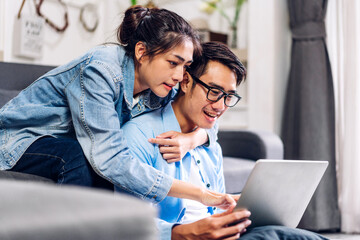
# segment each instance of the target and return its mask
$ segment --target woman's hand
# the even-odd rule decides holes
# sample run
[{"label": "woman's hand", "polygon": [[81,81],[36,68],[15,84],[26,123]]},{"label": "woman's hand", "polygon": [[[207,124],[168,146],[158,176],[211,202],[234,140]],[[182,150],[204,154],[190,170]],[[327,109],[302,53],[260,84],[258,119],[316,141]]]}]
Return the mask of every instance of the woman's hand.
[{"label": "woman's hand", "polygon": [[180,161],[185,155],[189,151],[207,142],[208,138],[206,131],[198,128],[192,132],[188,133],[184,133],[173,131],[169,131],[156,136],[156,138],[151,138],[147,141],[154,144],[158,144],[160,152],[165,160],[169,163]]},{"label": "woman's hand", "polygon": [[174,179],[170,190],[168,196],[179,198],[184,198],[197,201],[207,206],[212,206],[217,207],[223,209],[231,210],[235,207],[238,195],[232,195],[221,193],[214,192],[198,186],[192,184],[188,182],[186,182],[176,179]]},{"label": "woman's hand", "polygon": [[233,195],[221,193],[219,193],[212,191],[204,189],[201,198],[200,202],[205,205],[210,206],[217,207],[224,210],[232,211],[236,205],[237,200],[239,199],[239,195]]},{"label": "woman's hand", "polygon": [[186,134],[174,131],[169,131],[156,136],[156,138],[150,138],[149,141],[151,143],[160,145],[159,146],[159,150],[165,160],[169,163],[180,161],[185,155],[188,151],[192,149],[192,137],[190,134]]}]

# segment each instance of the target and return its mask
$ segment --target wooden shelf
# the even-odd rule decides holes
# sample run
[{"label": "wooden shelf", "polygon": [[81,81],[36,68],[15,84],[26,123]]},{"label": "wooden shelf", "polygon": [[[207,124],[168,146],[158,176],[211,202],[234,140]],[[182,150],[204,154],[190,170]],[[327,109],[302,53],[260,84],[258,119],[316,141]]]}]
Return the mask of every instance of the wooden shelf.
[{"label": "wooden shelf", "polygon": [[248,54],[247,49],[243,49],[233,48],[231,49],[233,52],[246,67],[247,64]]}]

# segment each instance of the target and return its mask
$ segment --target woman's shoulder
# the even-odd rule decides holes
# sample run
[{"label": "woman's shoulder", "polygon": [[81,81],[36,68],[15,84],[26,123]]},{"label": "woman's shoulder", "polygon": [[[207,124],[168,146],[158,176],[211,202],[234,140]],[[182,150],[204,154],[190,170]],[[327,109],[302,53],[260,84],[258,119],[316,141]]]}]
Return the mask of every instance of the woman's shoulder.
[{"label": "woman's shoulder", "polygon": [[124,48],[120,45],[116,44],[106,44],[95,47],[88,52],[90,60],[93,61],[97,61],[106,63],[111,64],[119,64],[123,61],[126,56]]},{"label": "woman's shoulder", "polygon": [[[88,59],[87,64],[89,64],[101,67],[103,69],[116,79],[124,79],[124,72],[134,71],[133,59],[127,55],[124,49],[121,45],[117,44],[104,44],[106,45],[101,45],[94,48],[88,51]],[[133,74],[129,77],[131,78]]]}]

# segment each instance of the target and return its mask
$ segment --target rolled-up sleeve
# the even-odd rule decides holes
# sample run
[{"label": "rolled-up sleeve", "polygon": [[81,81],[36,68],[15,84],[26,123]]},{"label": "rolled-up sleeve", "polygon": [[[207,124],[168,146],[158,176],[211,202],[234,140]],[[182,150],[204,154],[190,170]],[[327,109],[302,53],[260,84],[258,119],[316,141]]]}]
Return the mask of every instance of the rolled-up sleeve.
[{"label": "rolled-up sleeve", "polygon": [[171,187],[173,179],[169,176],[144,163],[132,155],[128,148],[127,143],[120,125],[120,118],[121,111],[116,111],[116,101],[118,101],[121,84],[117,83],[115,78],[108,68],[100,62],[93,61],[84,67],[76,81],[75,80],[67,87],[66,92],[77,139],[81,145],[86,157],[96,172],[120,188],[137,196],[143,199],[147,199],[153,202],[159,202],[165,198]]},{"label": "rolled-up sleeve", "polygon": [[164,240],[171,240],[172,233],[172,229],[175,225],[179,225],[179,223],[170,223],[161,219],[157,218],[156,221],[157,226],[159,233],[159,239]]}]

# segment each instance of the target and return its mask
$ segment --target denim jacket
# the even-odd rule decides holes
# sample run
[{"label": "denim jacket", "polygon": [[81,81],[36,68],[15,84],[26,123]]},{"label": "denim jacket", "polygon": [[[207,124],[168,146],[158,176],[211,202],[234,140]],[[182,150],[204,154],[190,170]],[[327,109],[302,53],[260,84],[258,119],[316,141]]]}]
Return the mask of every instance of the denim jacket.
[{"label": "denim jacket", "polygon": [[162,107],[175,95],[173,90],[166,98],[159,98],[149,90],[144,92],[136,106],[132,108],[134,80],[134,63],[132,58],[127,55],[122,47],[117,45],[106,45],[97,47],[67,64],[54,69],[38,79],[0,109],[0,169],[4,170],[11,169],[30,145],[40,137],[45,136],[77,138],[85,154],[95,171],[122,189],[144,199],[159,203],[166,196],[171,186],[173,178],[147,165],[132,156],[127,146],[121,126],[130,119],[140,114]]}]

